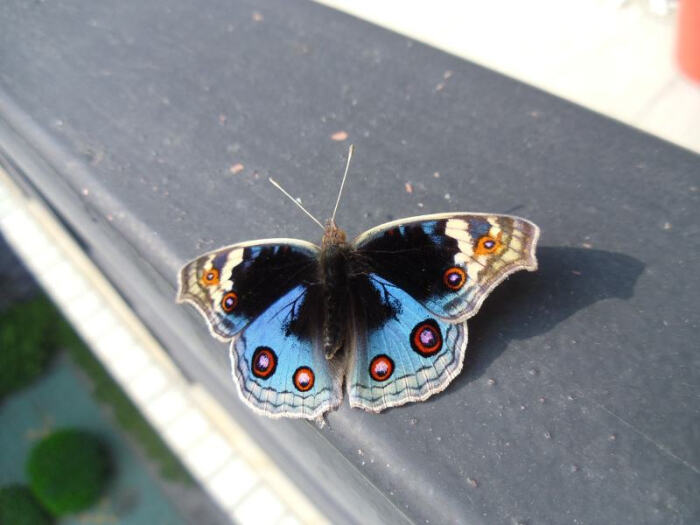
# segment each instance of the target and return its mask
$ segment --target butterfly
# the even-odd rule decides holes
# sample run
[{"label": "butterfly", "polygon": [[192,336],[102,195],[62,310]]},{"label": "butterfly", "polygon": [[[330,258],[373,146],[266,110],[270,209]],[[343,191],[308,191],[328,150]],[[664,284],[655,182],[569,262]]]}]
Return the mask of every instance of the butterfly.
[{"label": "butterfly", "polygon": [[[400,219],[376,226],[350,241],[334,221],[340,194],[332,218],[323,226],[324,232],[320,247],[307,241],[284,238],[257,240],[231,245],[202,255],[184,265],[179,274],[178,302],[191,302],[206,319],[213,337],[229,342],[233,380],[243,401],[256,411],[267,416],[317,419],[341,404],[344,386],[351,406],[375,412],[427,398],[445,389],[462,369],[468,341],[467,319],[476,314],[487,295],[513,271],[537,269],[535,251],[540,229],[530,221],[515,216],[479,213],[444,213]],[[341,187],[342,192],[352,152],[351,147]]]}]

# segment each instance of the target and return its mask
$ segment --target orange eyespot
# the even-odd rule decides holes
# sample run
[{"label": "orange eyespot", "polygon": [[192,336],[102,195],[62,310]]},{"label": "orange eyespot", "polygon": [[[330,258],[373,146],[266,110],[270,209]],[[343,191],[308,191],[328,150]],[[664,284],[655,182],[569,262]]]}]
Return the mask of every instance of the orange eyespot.
[{"label": "orange eyespot", "polygon": [[221,301],[221,306],[223,310],[227,313],[231,312],[237,307],[238,303],[238,297],[235,292],[231,291],[231,292],[226,293],[223,297]]},{"label": "orange eyespot", "polygon": [[253,375],[262,379],[266,379],[273,375],[275,371],[277,363],[277,356],[271,348],[262,346],[256,349],[251,360]]},{"label": "orange eyespot", "polygon": [[410,342],[412,349],[420,355],[424,357],[429,357],[436,354],[442,347],[442,336],[440,332],[440,328],[436,321],[432,319],[427,319],[414,327],[411,333]]},{"label": "orange eyespot", "polygon": [[502,247],[501,238],[502,234],[500,231],[497,237],[489,235],[485,235],[479,238],[476,246],[474,252],[476,255],[480,255],[491,254],[498,252]]},{"label": "orange eyespot", "polygon": [[371,362],[369,368],[370,376],[376,381],[381,382],[387,380],[393,374],[394,368],[394,363],[392,359],[387,356],[382,354],[375,357]]},{"label": "orange eyespot", "polygon": [[201,279],[202,284],[208,286],[215,285],[219,284],[219,272],[217,268],[212,268],[206,271],[202,274]]},{"label": "orange eyespot", "polygon": [[467,278],[466,273],[461,267],[456,266],[447,269],[443,275],[443,282],[447,288],[451,290],[456,291],[462,288],[465,283]]},{"label": "orange eyespot", "polygon": [[315,376],[311,368],[307,367],[299,367],[295,372],[293,376],[293,381],[295,386],[299,391],[304,392],[308,391],[312,388],[314,384]]}]

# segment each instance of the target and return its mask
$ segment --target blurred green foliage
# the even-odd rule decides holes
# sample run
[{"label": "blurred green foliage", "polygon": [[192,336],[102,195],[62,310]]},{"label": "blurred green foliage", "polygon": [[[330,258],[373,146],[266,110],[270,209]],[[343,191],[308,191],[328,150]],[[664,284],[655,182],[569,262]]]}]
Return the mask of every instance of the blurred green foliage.
[{"label": "blurred green foliage", "polygon": [[27,463],[27,472],[32,492],[44,507],[56,517],[85,510],[97,502],[106,487],[110,472],[110,459],[108,449],[96,435],[79,429],[63,429],[52,433],[37,443],[31,450]]},{"label": "blurred green foliage", "polygon": [[0,525],[49,525],[54,522],[53,518],[47,513],[46,513],[29,488],[19,484],[12,484],[0,488]]},{"label": "blurred green foliage", "polygon": [[35,380],[45,370],[57,348],[55,336],[58,317],[53,306],[49,301],[39,298],[13,306],[0,314],[0,400],[9,394],[26,386]]}]

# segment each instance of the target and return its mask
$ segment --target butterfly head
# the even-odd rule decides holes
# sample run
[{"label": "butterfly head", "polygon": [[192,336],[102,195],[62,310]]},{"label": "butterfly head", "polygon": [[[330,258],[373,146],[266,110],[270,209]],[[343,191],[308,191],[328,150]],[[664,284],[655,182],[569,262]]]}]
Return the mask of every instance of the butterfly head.
[{"label": "butterfly head", "polygon": [[322,249],[329,246],[345,244],[347,239],[346,234],[341,228],[339,228],[333,219],[329,219],[326,223],[324,228],[324,232],[322,240]]}]

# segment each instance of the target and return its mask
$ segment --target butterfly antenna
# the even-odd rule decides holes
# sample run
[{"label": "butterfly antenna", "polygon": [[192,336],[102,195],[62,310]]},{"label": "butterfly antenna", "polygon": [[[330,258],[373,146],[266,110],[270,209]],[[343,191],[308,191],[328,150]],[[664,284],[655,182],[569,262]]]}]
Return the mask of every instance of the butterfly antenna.
[{"label": "butterfly antenna", "polygon": [[331,219],[331,223],[334,223],[334,221],[339,204],[345,183],[348,173],[349,167],[354,150],[354,145],[350,145],[345,169],[341,184],[335,205],[332,215]]},{"label": "butterfly antenna", "polygon": [[303,206],[298,200],[293,197],[285,190],[273,179],[270,176],[269,182],[278,189],[293,202],[306,214],[315,222],[325,231],[325,228],[321,222],[317,219],[307,210]]}]

